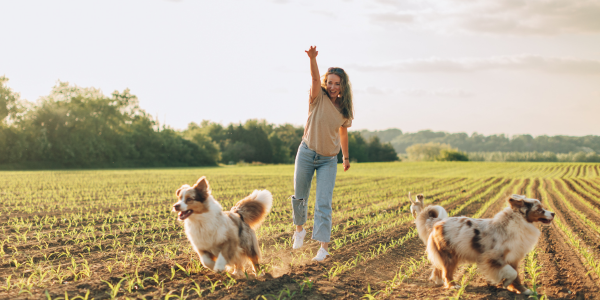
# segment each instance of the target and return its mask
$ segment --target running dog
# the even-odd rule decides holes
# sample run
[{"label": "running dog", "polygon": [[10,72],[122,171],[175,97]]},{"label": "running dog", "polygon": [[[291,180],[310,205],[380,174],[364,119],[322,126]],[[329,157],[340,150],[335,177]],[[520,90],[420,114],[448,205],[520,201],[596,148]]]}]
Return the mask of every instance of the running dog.
[{"label": "running dog", "polygon": [[252,264],[254,273],[258,276],[260,251],[255,231],[262,223],[272,207],[272,194],[266,190],[255,190],[252,194],[241,200],[229,211],[223,211],[221,205],[212,197],[208,181],[203,175],[193,186],[183,185],[175,192],[179,201],[173,205],[173,211],[178,212],[178,219],[184,223],[185,232],[193,248],[198,254],[202,263],[205,267],[218,272],[222,272],[228,267],[233,270],[233,274],[244,271],[244,265],[249,260]]},{"label": "running dog", "polygon": [[408,198],[411,203],[410,209],[415,221],[414,221],[416,225],[419,236],[425,245],[427,245],[427,241],[435,223],[436,223],[448,217],[446,210],[442,207],[437,205],[424,207],[424,194],[418,194],[413,202],[411,198],[411,194],[409,191]]},{"label": "running dog", "polygon": [[490,219],[475,219],[464,217],[451,217],[435,223],[428,239],[427,248],[428,258],[432,263],[434,269],[432,276],[436,284],[444,284],[444,288],[450,288],[454,272],[459,265],[465,263],[477,263],[480,271],[492,285],[501,284],[510,291],[521,294],[530,295],[531,291],[523,286],[520,281],[517,270],[520,262],[535,246],[540,235],[540,230],[536,227],[535,222],[549,224],[553,219],[555,214],[544,209],[539,200],[527,198],[521,195],[513,195],[507,199],[509,205]]}]

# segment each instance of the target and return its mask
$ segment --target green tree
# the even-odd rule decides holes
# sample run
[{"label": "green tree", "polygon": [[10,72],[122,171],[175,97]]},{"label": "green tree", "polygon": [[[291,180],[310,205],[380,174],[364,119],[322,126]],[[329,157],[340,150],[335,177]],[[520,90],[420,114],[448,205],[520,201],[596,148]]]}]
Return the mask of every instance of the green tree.
[{"label": "green tree", "polygon": [[269,141],[271,145],[272,149],[273,156],[272,163],[292,163],[293,160],[290,154],[289,148],[285,145],[284,141],[281,140],[276,132],[272,132],[269,136]]},{"label": "green tree", "polygon": [[438,161],[468,161],[469,159],[468,155],[466,153],[453,149],[442,149],[439,154],[439,156],[435,159]]},{"label": "green tree", "polygon": [[0,163],[25,163],[33,167],[40,165],[49,164],[56,167],[123,167],[160,166],[188,166],[215,165],[214,151],[209,153],[197,144],[181,137],[179,133],[167,128],[159,132],[157,124],[149,115],[139,108],[137,97],[128,90],[113,93],[109,96],[103,95],[100,90],[92,88],[83,88],[60,81],[46,97],[41,98],[37,104],[32,106],[10,126],[2,123],[0,130]]},{"label": "green tree", "polygon": [[210,134],[210,129],[217,129],[212,126],[208,121],[204,122],[202,127],[195,123],[188,124],[188,128],[182,132],[183,136],[188,140],[192,141],[199,146],[201,151],[197,155],[204,157],[210,157],[211,160],[215,162],[221,161],[221,153],[218,144],[211,139]]},{"label": "green tree", "polygon": [[426,144],[415,144],[411,146],[406,149],[407,151],[409,160],[416,161],[435,161],[439,156],[442,150],[451,150],[451,148],[448,144],[432,143],[431,142]]},{"label": "green tree", "polygon": [[399,160],[396,152],[390,143],[382,144],[377,136],[373,136],[370,140],[367,147],[368,155],[370,162],[379,162],[394,161]]},{"label": "green tree", "polygon": [[23,112],[24,108],[21,102],[20,98],[20,94],[15,92],[5,84],[10,80],[4,76],[0,76],[0,123],[4,123],[6,124],[13,123],[17,118],[19,113]]},{"label": "green tree", "polygon": [[287,149],[287,156],[290,157],[290,162],[293,163],[295,159],[299,146],[302,140],[304,129],[302,126],[295,126],[291,124],[284,124],[279,126],[273,127],[273,132],[279,139]]},{"label": "green tree", "polygon": [[[348,149],[351,161],[356,162],[369,162],[369,152],[368,146],[364,139],[359,132],[348,132]],[[343,162],[343,154],[340,148],[338,156],[338,162],[341,163]]]}]

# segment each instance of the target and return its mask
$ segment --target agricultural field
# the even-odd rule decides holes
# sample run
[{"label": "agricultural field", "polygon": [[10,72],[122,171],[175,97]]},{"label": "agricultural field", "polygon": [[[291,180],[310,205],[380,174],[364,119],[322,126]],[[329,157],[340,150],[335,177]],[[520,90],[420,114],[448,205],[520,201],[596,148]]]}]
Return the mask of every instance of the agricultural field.
[{"label": "agricultural field", "polygon": [[[459,290],[446,290],[429,282],[430,268],[423,243],[418,238],[409,210],[408,192],[425,194],[425,203],[442,205],[452,216],[491,217],[503,207],[508,194],[517,193],[541,200],[557,216],[551,225],[539,225],[542,233],[536,248],[523,262],[519,271],[527,287],[537,292],[536,299],[600,299],[600,164],[568,163],[354,163],[348,172],[339,171],[333,201],[333,232],[330,246],[331,258],[322,263],[311,262],[319,244],[307,238],[302,250],[291,251],[292,223],[290,197],[293,193],[293,166],[247,166],[208,168],[76,171],[0,172],[0,299],[360,299],[426,298],[501,299],[527,299],[522,296],[488,285],[477,271],[476,265],[463,265],[454,277],[464,287]],[[210,181],[213,195],[226,210],[255,189],[269,189],[274,195],[274,209],[257,232],[263,253],[259,278],[249,274],[240,278],[203,269],[171,207],[176,200],[175,190],[183,184],[192,184],[203,174]],[[313,183],[307,227],[310,236],[315,185]]]}]

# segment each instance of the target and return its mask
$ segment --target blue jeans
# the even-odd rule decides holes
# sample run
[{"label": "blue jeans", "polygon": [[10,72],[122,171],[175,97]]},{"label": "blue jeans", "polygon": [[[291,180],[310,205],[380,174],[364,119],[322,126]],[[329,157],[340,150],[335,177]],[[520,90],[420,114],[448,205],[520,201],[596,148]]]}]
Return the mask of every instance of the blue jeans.
[{"label": "blue jeans", "polygon": [[315,170],[317,175],[316,200],[314,212],[314,222],[312,239],[322,242],[330,242],[332,223],[332,199],[337,171],[337,156],[323,156],[308,148],[306,144],[302,142],[299,147],[295,162],[294,185],[295,194],[292,198],[293,218],[294,225],[305,225],[307,217],[307,203],[309,196],[312,180]]}]

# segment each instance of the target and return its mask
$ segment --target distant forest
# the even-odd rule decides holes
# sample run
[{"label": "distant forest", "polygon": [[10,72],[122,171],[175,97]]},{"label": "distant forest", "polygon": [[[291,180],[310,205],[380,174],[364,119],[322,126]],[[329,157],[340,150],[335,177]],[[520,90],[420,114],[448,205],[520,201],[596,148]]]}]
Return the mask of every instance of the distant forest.
[{"label": "distant forest", "polygon": [[[7,77],[0,77],[0,169],[13,169],[84,168],[200,166],[213,166],[218,164],[253,163],[293,163],[303,132],[303,127],[286,124],[280,125],[270,124],[262,120],[249,120],[242,124],[223,125],[205,120],[189,124],[187,129],[179,131],[160,125],[158,121],[139,107],[137,97],[128,90],[121,92],[115,91],[109,96],[103,95],[99,89],[83,88],[60,81],[47,96],[43,97],[35,104],[21,100],[19,95],[7,86]],[[372,137],[366,140],[357,132],[350,132],[349,145],[352,161],[363,162],[390,161],[399,160],[397,155],[390,143],[381,143],[378,137]],[[341,163],[341,153],[338,157]]]},{"label": "distant forest", "polygon": [[461,151],[469,152],[552,152],[557,154],[566,153],[576,153],[580,152],[589,153],[593,152],[600,153],[600,136],[595,135],[591,135],[579,137],[569,136],[547,136],[545,135],[534,137],[530,135],[514,135],[510,137],[503,134],[486,136],[481,134],[474,133],[470,136],[465,133],[458,133],[436,132],[429,130],[425,130],[414,133],[404,133],[399,129],[389,129],[380,131],[371,131],[365,130],[359,131],[362,137],[368,139],[375,136],[379,138],[382,143],[390,143],[398,153],[405,154],[407,148],[415,144],[435,143],[446,144]]},{"label": "distant forest", "polygon": [[[19,95],[7,86],[8,79],[0,76],[0,169],[98,168],[198,166],[245,163],[292,164],[303,133],[303,127],[289,124],[277,125],[261,120],[248,120],[244,123],[224,125],[206,120],[190,123],[185,130],[176,130],[160,125],[158,121],[139,107],[137,97],[128,90],[113,92],[109,97],[96,88],[83,88],[60,81],[48,95],[33,103],[22,100]],[[444,160],[464,159],[484,161],[600,161],[600,136],[545,136],[517,135],[510,137],[503,135],[490,135],[438,132],[427,130],[414,133],[403,133],[399,128],[380,131],[370,131],[366,130],[349,132],[350,161],[361,162],[378,162],[398,160],[397,152],[403,157],[410,159],[406,153],[407,147],[446,147],[448,154]],[[341,152],[337,157],[341,163]]]}]

